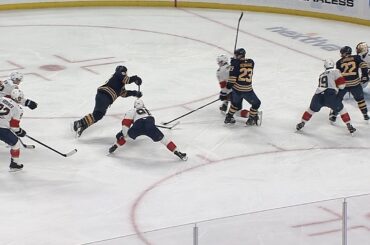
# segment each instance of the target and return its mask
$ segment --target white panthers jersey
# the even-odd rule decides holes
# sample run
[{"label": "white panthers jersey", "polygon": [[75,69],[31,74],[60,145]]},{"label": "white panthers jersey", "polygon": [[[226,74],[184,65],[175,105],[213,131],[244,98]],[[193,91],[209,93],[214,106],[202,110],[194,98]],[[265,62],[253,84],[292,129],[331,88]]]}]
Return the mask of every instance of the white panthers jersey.
[{"label": "white panthers jersey", "polygon": [[145,117],[151,116],[151,114],[148,109],[147,109],[144,107],[140,109],[132,109],[125,113],[124,119],[132,120],[133,123],[138,120]]},{"label": "white panthers jersey", "polygon": [[16,102],[9,98],[3,97],[4,98],[0,98],[0,128],[11,128],[15,129],[19,128],[19,123],[23,114],[23,110],[20,105],[16,103]]},{"label": "white panthers jersey", "polygon": [[229,77],[230,65],[226,64],[224,65],[219,67],[216,73],[216,75],[220,85],[221,91],[222,92],[227,94],[231,92],[231,89],[227,89],[226,86],[226,82],[227,82]]},{"label": "white panthers jersey", "polygon": [[10,79],[8,79],[4,81],[0,81],[0,97],[10,97],[12,90],[18,88],[18,85],[14,84],[12,80]]},{"label": "white panthers jersey", "polygon": [[318,94],[326,90],[327,89],[333,89],[337,91],[338,91],[338,88],[342,90],[345,86],[345,80],[341,73],[338,69],[332,68],[325,71],[320,75],[319,80],[319,84],[317,89],[315,93]]},{"label": "white panthers jersey", "polygon": [[370,67],[370,53],[366,53],[368,54],[362,56],[361,54],[361,56],[362,60],[366,62],[368,66],[369,69]]},{"label": "white panthers jersey", "polygon": [[[10,98],[12,90],[15,89],[19,89],[18,85],[13,83],[14,82],[10,79],[6,79],[8,80],[0,81],[0,98],[5,97],[6,97]],[[25,106],[26,99],[22,99],[21,103],[20,104],[24,106]]]}]

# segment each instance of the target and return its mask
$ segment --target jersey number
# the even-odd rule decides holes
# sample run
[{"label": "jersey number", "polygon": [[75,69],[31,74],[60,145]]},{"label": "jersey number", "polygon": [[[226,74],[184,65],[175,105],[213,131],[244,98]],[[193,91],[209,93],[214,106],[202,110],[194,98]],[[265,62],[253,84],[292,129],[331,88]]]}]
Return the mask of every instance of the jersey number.
[{"label": "jersey number", "polygon": [[319,80],[319,87],[324,88],[328,88],[328,77],[326,76],[321,76]]},{"label": "jersey number", "polygon": [[342,75],[345,76],[349,76],[358,74],[356,72],[356,63],[353,61],[350,62],[341,64],[341,68],[343,69]]},{"label": "jersey number", "polygon": [[253,70],[252,68],[241,68],[240,71],[241,74],[239,75],[238,80],[239,81],[241,81],[252,82]]},{"label": "jersey number", "polygon": [[138,109],[137,108],[136,113],[140,115],[146,114],[150,116],[151,115],[149,111],[150,110],[145,109],[147,108],[141,108],[143,109]]},{"label": "jersey number", "polygon": [[0,116],[4,116],[8,114],[9,114],[10,110],[9,108],[3,106],[5,105],[1,104],[0,105]]}]

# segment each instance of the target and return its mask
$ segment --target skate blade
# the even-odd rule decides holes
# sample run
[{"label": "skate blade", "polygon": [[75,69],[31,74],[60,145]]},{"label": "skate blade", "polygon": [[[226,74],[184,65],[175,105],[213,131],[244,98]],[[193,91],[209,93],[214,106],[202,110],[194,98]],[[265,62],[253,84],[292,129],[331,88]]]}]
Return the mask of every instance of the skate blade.
[{"label": "skate blade", "polygon": [[11,168],[10,167],[9,172],[18,172],[24,169],[22,168],[23,169]]}]

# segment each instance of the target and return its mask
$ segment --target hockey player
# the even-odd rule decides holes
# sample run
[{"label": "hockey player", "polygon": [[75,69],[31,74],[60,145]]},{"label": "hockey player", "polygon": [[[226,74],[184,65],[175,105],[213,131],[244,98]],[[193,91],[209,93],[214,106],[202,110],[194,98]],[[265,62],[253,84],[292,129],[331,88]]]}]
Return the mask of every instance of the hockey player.
[{"label": "hockey player", "polygon": [[[10,98],[12,90],[14,89],[18,89],[20,84],[23,79],[23,74],[19,72],[12,72],[9,78],[4,81],[0,81],[0,97],[6,97]],[[22,106],[26,106],[33,110],[37,108],[37,103],[29,99],[24,99],[24,97],[20,103]]]},{"label": "hockey player", "polygon": [[132,90],[126,90],[124,85],[134,83],[140,86],[142,82],[141,78],[135,75],[130,77],[127,74],[127,68],[124,66],[117,66],[114,73],[110,79],[104,84],[97,89],[97,93],[95,99],[95,106],[93,112],[76,121],[74,121],[73,125],[73,129],[76,133],[78,137],[81,136],[82,132],[90,126],[103,118],[109,106],[119,97],[127,97],[134,96],[139,98],[143,95],[140,91]]},{"label": "hockey player", "polygon": [[[368,71],[366,62],[363,61],[359,55],[351,55],[352,49],[348,46],[344,46],[340,51],[341,55],[341,59],[336,62],[336,68],[341,71],[342,76],[346,79],[346,85],[345,89],[339,91],[337,96],[342,100],[344,96],[347,92],[351,93],[356,101],[360,110],[363,115],[364,120],[369,120],[368,111],[366,103],[364,97],[363,89],[361,83],[362,80],[364,82],[368,81]],[[329,120],[332,122],[335,122],[339,111],[332,111],[329,116]],[[359,74],[359,70],[361,68],[362,78],[360,78]]]},{"label": "hockey player", "polygon": [[[369,74],[370,64],[370,56],[368,46],[366,42],[360,42],[356,47],[356,53],[361,57],[363,61],[367,63],[368,68],[368,72]],[[362,87],[365,88],[367,85],[369,81],[369,78],[362,75],[361,78]]]},{"label": "hockey player", "polygon": [[258,115],[258,110],[261,104],[261,102],[255,93],[252,87],[252,80],[254,65],[254,61],[251,59],[246,59],[245,56],[246,52],[244,48],[240,48],[234,51],[234,57],[231,61],[229,76],[228,80],[227,87],[232,89],[231,100],[231,105],[229,110],[225,118],[224,123],[227,124],[231,123],[235,123],[234,115],[236,111],[240,110],[242,107],[242,102],[244,98],[251,106],[248,119],[246,123],[248,125],[258,125],[259,116]]},{"label": "hockey player", "polygon": [[331,60],[325,60],[324,63],[325,70],[319,77],[319,83],[315,93],[311,101],[309,109],[305,111],[302,117],[301,122],[296,125],[296,129],[299,131],[305,126],[306,122],[310,120],[313,114],[319,111],[323,107],[328,107],[335,111],[338,111],[343,121],[346,125],[348,130],[352,135],[356,130],[351,124],[350,117],[343,105],[342,99],[337,97],[338,89],[341,91],[345,89],[345,85],[346,83],[345,79],[341,74],[339,70],[334,68],[334,62]]},{"label": "hockey player", "polygon": [[158,128],[155,124],[155,120],[149,111],[144,105],[143,101],[141,99],[137,99],[134,103],[134,108],[128,111],[125,115],[122,121],[122,129],[116,136],[117,141],[114,145],[109,148],[109,153],[113,153],[118,147],[124,145],[126,142],[127,136],[134,140],[139,136],[143,135],[151,138],[155,142],[160,142],[164,145],[172,152],[182,160],[186,161],[187,159],[186,153],[183,153],[179,151],[173,141],[167,139],[164,135]]},{"label": "hockey player", "polygon": [[[228,59],[226,55],[221,55],[217,57],[217,63],[219,66],[216,73],[220,88],[220,95],[219,97],[222,102],[221,106],[219,108],[221,112],[227,113],[227,111],[229,103],[231,96],[231,89],[226,87],[229,76],[230,66],[228,62]],[[237,112],[239,117],[248,117],[249,111],[245,109],[242,109]]]},{"label": "hockey player", "polygon": [[11,147],[10,154],[11,155],[10,168],[12,170],[20,170],[23,168],[23,164],[19,164],[20,149],[20,145],[18,137],[25,137],[26,133],[20,126],[20,121],[23,114],[23,111],[20,105],[19,105],[24,98],[23,92],[18,89],[14,89],[11,93],[11,98],[4,97],[0,98],[0,140],[6,143]]},{"label": "hockey player", "polygon": [[217,70],[216,75],[219,83],[220,89],[220,99],[222,103],[219,109],[223,112],[227,113],[227,110],[230,98],[231,93],[231,89],[226,87],[229,75],[230,67],[228,63],[228,59],[226,55],[221,55],[217,57],[217,63],[219,67]]}]

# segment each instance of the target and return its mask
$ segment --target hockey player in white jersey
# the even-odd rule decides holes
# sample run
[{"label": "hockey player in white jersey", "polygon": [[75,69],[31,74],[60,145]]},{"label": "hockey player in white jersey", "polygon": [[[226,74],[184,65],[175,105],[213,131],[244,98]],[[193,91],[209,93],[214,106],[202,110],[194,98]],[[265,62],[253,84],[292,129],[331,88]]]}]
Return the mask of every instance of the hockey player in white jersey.
[{"label": "hockey player in white jersey", "polygon": [[336,66],[332,60],[325,60],[324,63],[325,71],[320,75],[318,87],[311,101],[309,109],[305,111],[302,117],[301,122],[296,125],[296,128],[299,132],[311,118],[313,114],[319,111],[323,107],[328,107],[335,111],[338,111],[343,121],[346,125],[348,130],[352,135],[356,130],[351,124],[350,117],[343,105],[342,100],[337,97],[338,90],[345,88],[346,81],[339,70],[334,68]]},{"label": "hockey player in white jersey", "polygon": [[[19,72],[12,72],[9,78],[3,81],[0,81],[0,97],[6,97],[10,98],[11,93],[14,89],[18,89],[20,84],[23,79],[23,74]],[[20,103],[22,106],[26,106],[33,110],[33,109],[37,108],[37,103],[29,99],[24,99],[24,97]]]},{"label": "hockey player in white jersey", "polygon": [[23,114],[23,110],[19,104],[24,98],[22,91],[18,89],[14,89],[11,93],[11,98],[4,97],[0,98],[0,140],[8,144],[11,148],[10,153],[11,157],[10,168],[12,170],[19,170],[23,168],[23,164],[19,164],[20,148],[19,137],[25,137],[26,133],[20,126],[20,121]]},{"label": "hockey player in white jersey", "polygon": [[128,111],[125,115],[122,121],[122,129],[116,136],[117,141],[114,145],[109,148],[109,153],[113,153],[118,147],[124,145],[126,142],[127,136],[134,140],[139,136],[143,135],[151,138],[155,142],[160,142],[164,145],[172,152],[182,160],[186,161],[187,159],[186,153],[180,152],[177,147],[173,141],[168,139],[164,135],[158,128],[155,124],[155,120],[147,108],[146,109],[143,102],[141,99],[137,99],[134,103],[134,108]]},{"label": "hockey player in white jersey", "polygon": [[[370,55],[368,46],[366,42],[360,42],[356,47],[356,52],[362,59],[364,61],[367,63],[368,69],[370,69]],[[366,87],[369,81],[369,77],[367,76],[362,76],[361,78],[361,82],[364,89]],[[368,73],[370,73],[369,71]]]},{"label": "hockey player in white jersey", "polygon": [[[233,90],[227,88],[227,83],[229,76],[230,66],[228,62],[228,58],[227,56],[222,54],[222,55],[218,56],[217,59],[217,63],[219,67],[217,70],[216,74],[219,84],[220,89],[220,93],[219,97],[222,102],[221,106],[219,108],[221,112],[227,113],[228,107],[231,97],[231,91]],[[245,109],[241,109],[243,110],[238,111],[237,115],[244,118],[248,117],[249,111]]]}]

